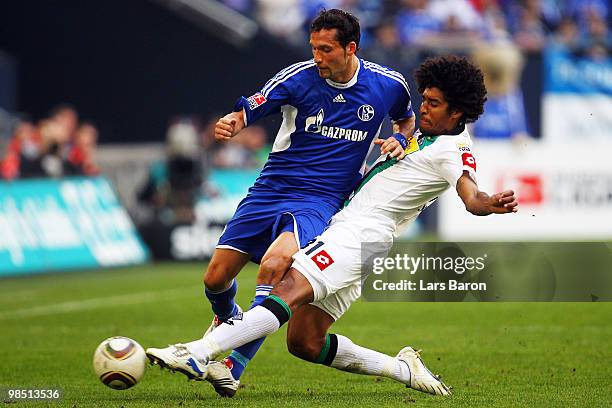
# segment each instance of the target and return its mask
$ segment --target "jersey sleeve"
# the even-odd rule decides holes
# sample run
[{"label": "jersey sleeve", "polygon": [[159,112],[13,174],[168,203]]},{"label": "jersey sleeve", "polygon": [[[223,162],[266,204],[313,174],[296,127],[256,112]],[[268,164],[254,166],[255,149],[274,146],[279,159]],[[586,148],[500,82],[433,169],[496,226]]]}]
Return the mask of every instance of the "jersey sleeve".
[{"label": "jersey sleeve", "polygon": [[390,81],[392,85],[389,95],[392,99],[392,102],[388,113],[390,118],[395,121],[412,117],[414,113],[412,109],[411,98],[408,85],[401,74],[396,74],[398,78],[394,78]]},{"label": "jersey sleeve", "polygon": [[245,115],[245,125],[248,125],[268,115],[280,112],[281,106],[287,104],[290,98],[290,93],[286,83],[282,83],[276,78],[281,74],[278,74],[268,81],[260,91],[248,97],[241,96],[234,106],[234,111],[237,112],[244,109]]},{"label": "jersey sleeve", "polygon": [[457,141],[450,147],[441,152],[436,163],[441,176],[453,187],[455,187],[459,178],[462,176],[464,171],[467,171],[471,178],[476,182],[476,161],[472,153],[471,143],[461,141]]}]

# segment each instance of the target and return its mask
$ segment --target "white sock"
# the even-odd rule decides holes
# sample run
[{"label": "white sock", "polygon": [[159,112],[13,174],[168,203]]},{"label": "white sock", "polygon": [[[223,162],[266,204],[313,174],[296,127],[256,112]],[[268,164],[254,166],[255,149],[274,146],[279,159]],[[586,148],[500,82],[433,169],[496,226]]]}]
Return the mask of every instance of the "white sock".
[{"label": "white sock", "polygon": [[261,306],[256,307],[242,314],[242,319],[238,320],[233,318],[227,322],[222,324],[202,339],[186,343],[188,350],[199,360],[203,362],[207,362],[223,352],[228,351],[257,339],[267,336],[275,332],[279,329],[279,321],[275,315],[267,309]]},{"label": "white sock", "polygon": [[349,339],[341,335],[336,335],[338,341],[338,345],[336,355],[330,366],[343,371],[361,374],[388,377],[403,383],[407,383],[410,379],[410,372],[408,366],[395,358],[379,352],[356,345]]}]

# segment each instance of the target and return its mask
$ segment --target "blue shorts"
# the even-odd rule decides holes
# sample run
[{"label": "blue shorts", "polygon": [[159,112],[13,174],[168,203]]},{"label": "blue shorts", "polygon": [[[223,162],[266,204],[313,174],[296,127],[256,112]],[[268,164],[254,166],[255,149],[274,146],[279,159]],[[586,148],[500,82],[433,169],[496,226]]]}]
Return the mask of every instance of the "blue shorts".
[{"label": "blue shorts", "polygon": [[324,231],[331,217],[339,210],[337,206],[312,197],[306,198],[287,198],[265,194],[250,193],[246,198],[242,200],[232,218],[226,226],[216,248],[231,249],[250,254],[252,262],[259,263],[270,245],[281,233],[289,231],[294,233],[299,247],[301,248]]}]

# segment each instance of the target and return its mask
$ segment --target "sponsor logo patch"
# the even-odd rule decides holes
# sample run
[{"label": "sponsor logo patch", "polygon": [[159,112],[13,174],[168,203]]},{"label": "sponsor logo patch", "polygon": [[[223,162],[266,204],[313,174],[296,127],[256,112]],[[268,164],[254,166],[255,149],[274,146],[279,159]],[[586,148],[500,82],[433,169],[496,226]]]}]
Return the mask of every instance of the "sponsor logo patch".
[{"label": "sponsor logo patch", "polygon": [[321,271],[325,270],[329,266],[334,263],[334,261],[330,255],[324,250],[322,250],[317,253],[311,257],[313,261]]},{"label": "sponsor logo patch", "polygon": [[354,129],[348,129],[331,126],[324,126],[323,123],[325,115],[323,109],[320,109],[316,116],[311,116],[305,119],[305,132],[312,133],[318,133],[326,137],[334,139],[343,139],[351,141],[362,141],[366,139],[369,131]]},{"label": "sponsor logo patch", "polygon": [[471,148],[470,147],[467,143],[463,142],[456,142],[457,147],[459,151],[464,152],[471,152]]},{"label": "sponsor logo patch", "polygon": [[267,100],[264,95],[260,93],[256,93],[248,98],[247,99],[249,106],[250,109],[253,110],[265,103]]},{"label": "sponsor logo patch", "polygon": [[323,109],[320,109],[316,116],[311,116],[306,119],[305,124],[305,131],[311,133],[320,133],[325,114]]},{"label": "sponsor logo patch", "polygon": [[466,152],[461,155],[462,159],[463,165],[469,167],[475,171],[476,171],[476,163],[475,159],[470,152]]}]

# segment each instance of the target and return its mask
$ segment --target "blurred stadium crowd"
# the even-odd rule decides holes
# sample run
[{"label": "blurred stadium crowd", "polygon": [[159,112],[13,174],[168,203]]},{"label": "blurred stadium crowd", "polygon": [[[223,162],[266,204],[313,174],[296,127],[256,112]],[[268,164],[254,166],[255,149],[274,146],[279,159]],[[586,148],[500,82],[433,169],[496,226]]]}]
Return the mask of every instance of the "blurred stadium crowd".
[{"label": "blurred stadium crowd", "polygon": [[[530,133],[526,117],[522,94],[518,86],[525,53],[538,53],[545,48],[561,49],[595,61],[611,57],[612,35],[609,28],[610,6],[607,0],[286,0],[217,0],[227,6],[256,20],[267,32],[303,49],[307,42],[309,21],[323,8],[343,8],[359,16],[362,26],[361,56],[402,72],[411,82],[410,73],[426,56],[452,52],[472,55],[485,71],[489,96],[485,114],[471,132],[478,138],[524,138]],[[90,122],[79,123],[76,109],[70,106],[59,106],[36,124],[26,118],[12,122],[10,140],[0,151],[0,173],[3,179],[43,176],[55,177],[78,174],[96,174],[99,170],[95,163],[97,128]],[[258,168],[265,159],[265,143],[271,139],[262,128],[253,128],[230,144],[220,147],[207,139],[211,124],[201,126],[192,119],[182,122],[183,127],[189,122],[196,130],[199,147],[206,152],[202,154],[204,167],[241,168]]]},{"label": "blurred stadium crowd", "polygon": [[526,55],[539,53],[547,48],[595,61],[604,61],[612,55],[612,35],[609,28],[610,8],[607,0],[338,0],[219,0],[226,5],[257,20],[264,29],[272,35],[302,48],[307,41],[308,24],[321,8],[343,8],[358,16],[362,25],[361,55],[367,59],[390,67],[404,74],[411,87],[415,101],[420,101],[410,74],[427,56],[450,53],[470,55],[479,64],[485,73],[489,93],[485,113],[472,129],[472,135],[479,138],[525,140],[531,135],[538,137],[540,132],[531,130],[525,113],[524,98],[519,85]]},{"label": "blurred stadium crowd", "polygon": [[524,51],[538,51],[551,44],[567,47],[596,59],[604,57],[609,54],[612,42],[608,24],[609,3],[605,0],[374,0],[219,0],[228,6],[242,13],[253,16],[267,31],[274,35],[301,45],[308,32],[308,24],[321,8],[342,8],[358,16],[362,25],[362,47],[366,53],[374,55],[383,63],[400,67],[414,58],[414,53],[429,52],[433,50],[454,51],[467,51],[483,43],[498,43],[511,42]]},{"label": "blurred stadium crowd", "polygon": [[56,177],[83,175],[97,175],[100,171],[95,160],[98,135],[98,131],[95,125],[89,121],[79,121],[78,114],[74,107],[67,105],[61,105],[52,109],[48,116],[35,123],[26,117],[21,117],[13,122],[12,136],[5,148],[4,156],[0,163],[0,174],[2,179]]},{"label": "blurred stadium crowd", "polygon": [[[228,7],[254,18],[269,33],[302,48],[307,42],[309,21],[323,8],[343,8],[358,16],[362,25],[361,53],[363,57],[400,71],[411,81],[409,74],[426,56],[452,52],[472,55],[485,71],[489,96],[485,113],[472,132],[478,138],[524,138],[530,134],[524,111],[523,97],[518,85],[525,53],[539,52],[546,47],[560,49],[597,61],[611,57],[612,35],[609,28],[610,8],[607,0],[286,0],[218,0]],[[92,175],[100,171],[95,161],[98,132],[94,124],[87,121],[80,122],[75,108],[67,104],[53,108],[48,117],[34,123],[24,116],[12,122],[11,136],[0,151],[0,174],[3,179],[49,176]],[[265,160],[270,139],[263,128],[253,127],[244,132],[231,143],[223,145],[215,144],[211,138],[211,123],[200,125],[197,119],[187,118],[171,124],[168,133],[168,152],[173,153],[179,143],[189,158],[199,151],[199,167],[240,168],[259,168]]]},{"label": "blurred stadium crowd", "polygon": [[[59,105],[52,109],[48,116],[35,123],[28,118],[23,116],[13,119],[11,127],[11,136],[6,144],[0,163],[0,178],[6,180],[22,178],[60,177],[84,175],[88,176],[100,174],[100,170],[96,160],[96,154],[98,142],[98,130],[91,121],[79,121],[78,113],[75,108],[69,105]],[[169,168],[185,169],[184,161],[193,161],[193,169],[203,170],[210,167],[252,169],[261,168],[265,162],[269,150],[265,128],[258,126],[249,127],[229,143],[219,144],[214,141],[214,123],[218,120],[216,116],[203,126],[195,118],[187,117],[173,120],[167,131],[167,151]],[[154,179],[166,171],[159,172],[159,163],[154,163],[152,173]]]}]

